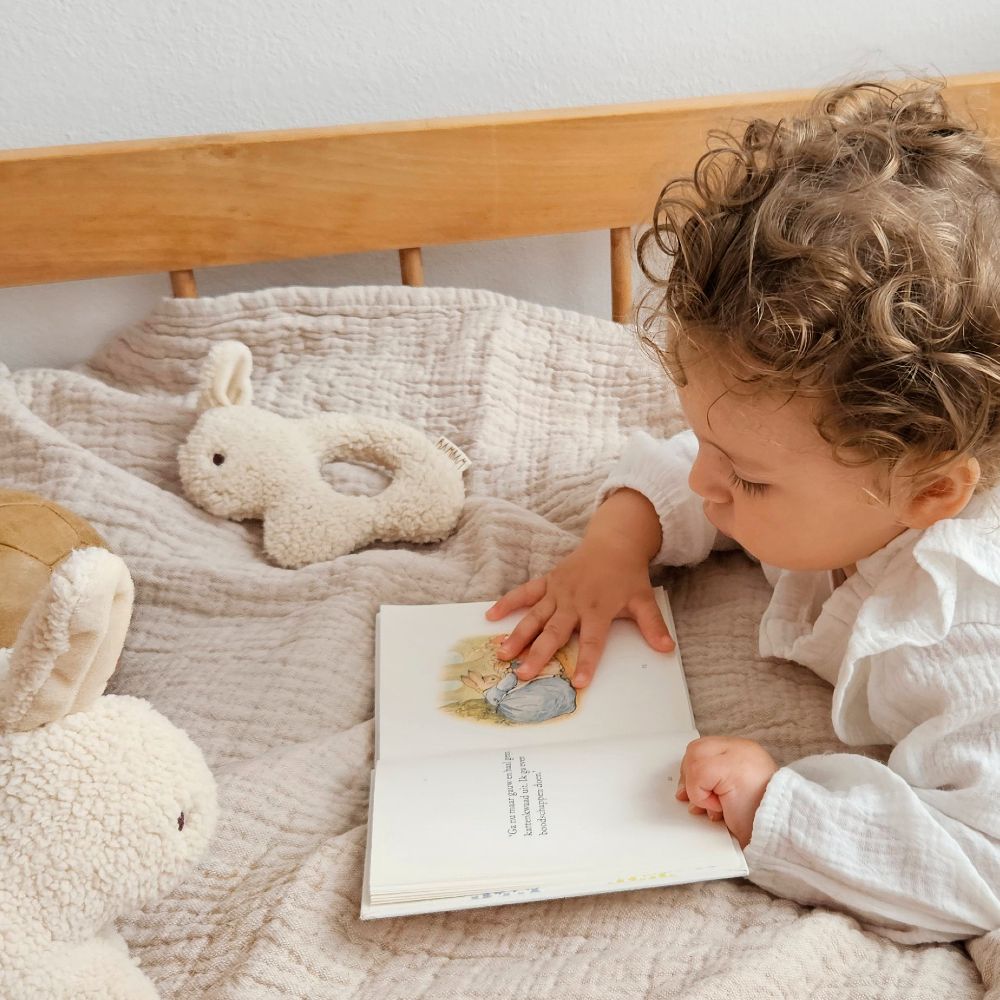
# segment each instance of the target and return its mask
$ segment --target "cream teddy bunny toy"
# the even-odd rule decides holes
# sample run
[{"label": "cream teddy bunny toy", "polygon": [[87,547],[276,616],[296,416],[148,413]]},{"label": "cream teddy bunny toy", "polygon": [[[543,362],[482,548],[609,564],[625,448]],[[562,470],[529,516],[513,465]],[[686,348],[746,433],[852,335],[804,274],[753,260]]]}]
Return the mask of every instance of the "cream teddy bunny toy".
[{"label": "cream teddy bunny toy", "polygon": [[123,560],[104,549],[89,524],[33,495],[0,491],[0,564],[6,588],[0,606],[0,991],[6,1000],[153,1000],[159,992],[130,956],[113,923],[118,916],[169,891],[204,850],[213,831],[217,810],[215,784],[200,751],[189,738],[140,698],[101,695],[117,661],[131,614],[134,587]]},{"label": "cream teddy bunny toy", "polygon": [[[456,527],[464,501],[463,472],[470,462],[457,446],[443,437],[433,442],[417,430],[397,421],[350,414],[328,413],[291,420],[252,406],[250,350],[240,342],[225,341],[212,348],[203,369],[200,402],[202,413],[178,454],[180,478],[186,495],[209,513],[235,520],[262,519],[264,549],[273,561],[291,569],[342,555],[377,540],[427,542],[442,540]],[[394,473],[390,485],[376,496],[354,496],[337,492],[322,478],[322,464],[339,460],[379,463]]]}]

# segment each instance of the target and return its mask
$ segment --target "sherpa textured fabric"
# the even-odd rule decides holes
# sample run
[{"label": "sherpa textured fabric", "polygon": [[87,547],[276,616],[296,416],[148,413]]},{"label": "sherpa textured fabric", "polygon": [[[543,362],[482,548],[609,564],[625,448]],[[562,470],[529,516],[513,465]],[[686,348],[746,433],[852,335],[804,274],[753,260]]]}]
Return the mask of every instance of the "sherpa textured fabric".
[{"label": "sherpa textured fabric", "polygon": [[[221,811],[216,836],[203,863],[172,893],[121,927],[133,954],[167,997],[213,1000],[533,998],[682,997],[691,1000],[983,999],[982,978],[962,945],[901,945],[861,929],[852,917],[775,898],[744,879],[363,923],[358,918],[372,745],[374,615],[379,604],[488,600],[549,567],[575,546],[592,511],[597,489],[636,426],[665,437],[682,426],[667,382],[623,326],[477,291],[388,288],[285,288],[207,299],[163,300],[145,321],[119,335],[78,371],[26,370],[0,380],[0,476],[4,484],[42,493],[87,517],[129,565],[136,584],[136,609],[112,691],[144,697],[199,743],[218,780]],[[199,367],[210,346],[229,337],[245,342],[254,354],[254,404],[294,418],[330,410],[391,417],[448,437],[469,456],[468,497],[457,531],[439,545],[377,545],[326,563],[286,571],[264,561],[258,525],[217,520],[186,501],[179,487],[175,451],[194,423]],[[781,762],[842,748],[831,730],[829,685],[801,666],[756,656],[757,626],[771,592],[759,569],[738,552],[718,553],[695,569],[666,572],[699,729],[760,740]],[[998,944],[984,939],[972,948],[984,973],[996,978]],[[375,478],[335,471],[337,482],[374,488]]]}]

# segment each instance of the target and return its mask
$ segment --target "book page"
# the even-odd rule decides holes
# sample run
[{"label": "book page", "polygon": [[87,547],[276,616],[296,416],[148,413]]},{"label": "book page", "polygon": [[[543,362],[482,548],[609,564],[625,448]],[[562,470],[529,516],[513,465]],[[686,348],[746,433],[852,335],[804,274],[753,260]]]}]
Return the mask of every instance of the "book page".
[{"label": "book page", "polygon": [[585,884],[593,891],[621,889],[635,882],[699,880],[747,873],[741,852],[724,826],[692,814],[675,798],[680,762],[688,742],[697,735],[692,732],[670,736],[649,736],[576,744],[518,747],[419,759],[380,761],[376,767],[371,813],[369,890],[372,903],[529,891],[550,895]]},{"label": "book page", "polygon": [[[556,655],[537,679],[522,683],[495,653],[501,637],[509,634],[525,614],[523,610],[494,623],[484,616],[492,601],[445,605],[383,605],[377,618],[376,718],[376,759],[380,760],[522,745],[544,745],[645,734],[688,733],[695,729],[679,652],[661,653],[649,647],[633,620],[613,621],[598,669],[590,685],[580,691],[571,686],[578,646],[576,636]],[[666,596],[660,587],[654,591],[672,634],[676,635]]]}]

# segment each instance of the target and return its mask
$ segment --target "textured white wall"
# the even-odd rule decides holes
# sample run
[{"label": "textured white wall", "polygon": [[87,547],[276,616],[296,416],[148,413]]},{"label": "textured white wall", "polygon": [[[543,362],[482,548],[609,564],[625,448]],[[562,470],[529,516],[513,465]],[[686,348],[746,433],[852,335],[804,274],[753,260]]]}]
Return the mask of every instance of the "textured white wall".
[{"label": "textured white wall", "polygon": [[[1000,13],[994,0],[969,0],[949,6],[938,0],[839,0],[834,4],[809,0],[633,0],[629,3],[583,0],[154,0],[2,0],[3,30],[0,34],[0,148],[243,130],[271,129],[619,102],[822,85],[866,72],[956,74],[999,69]],[[11,366],[72,364],[85,358],[106,334],[142,316],[157,296],[170,293],[165,275],[0,290],[0,360]],[[425,267],[428,284],[479,286],[549,304],[608,316],[610,307],[607,233],[426,249]],[[203,295],[282,284],[398,283],[395,253],[199,271],[199,289]]]}]

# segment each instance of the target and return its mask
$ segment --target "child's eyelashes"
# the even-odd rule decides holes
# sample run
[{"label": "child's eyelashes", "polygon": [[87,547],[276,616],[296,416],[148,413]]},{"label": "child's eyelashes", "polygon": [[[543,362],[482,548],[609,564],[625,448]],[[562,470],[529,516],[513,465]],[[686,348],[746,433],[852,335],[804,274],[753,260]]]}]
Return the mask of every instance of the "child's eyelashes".
[{"label": "child's eyelashes", "polygon": [[747,494],[751,496],[759,496],[766,492],[768,485],[749,481],[742,478],[734,471],[730,474],[729,481],[731,486],[740,489]]}]

